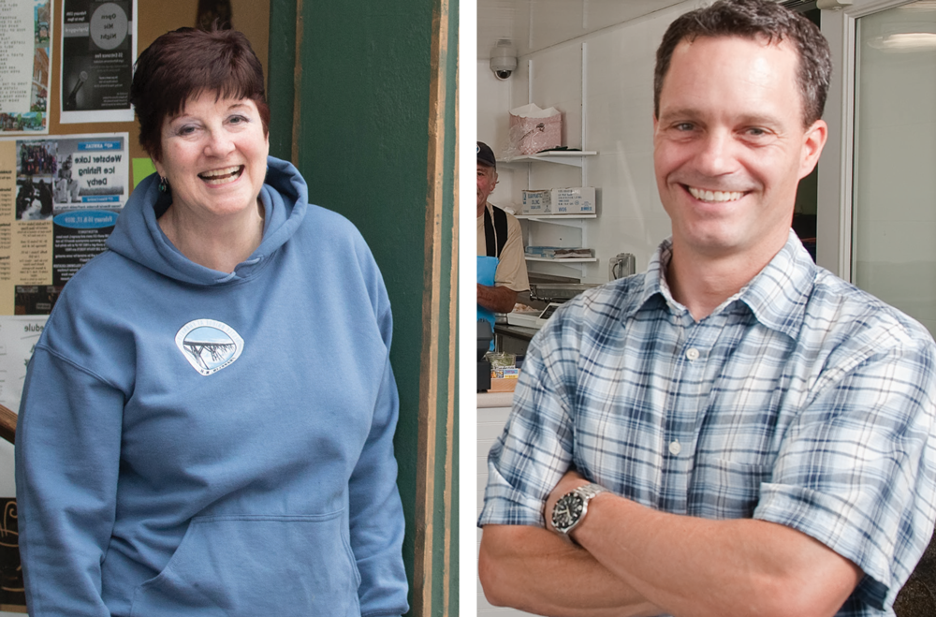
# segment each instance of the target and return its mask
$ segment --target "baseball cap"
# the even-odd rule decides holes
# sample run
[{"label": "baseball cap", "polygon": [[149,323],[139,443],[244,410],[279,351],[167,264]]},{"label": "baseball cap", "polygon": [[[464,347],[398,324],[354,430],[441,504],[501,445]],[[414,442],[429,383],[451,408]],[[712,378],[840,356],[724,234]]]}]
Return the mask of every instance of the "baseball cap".
[{"label": "baseball cap", "polygon": [[477,141],[477,163],[492,167],[496,169],[496,159],[492,150],[488,145],[483,142]]}]

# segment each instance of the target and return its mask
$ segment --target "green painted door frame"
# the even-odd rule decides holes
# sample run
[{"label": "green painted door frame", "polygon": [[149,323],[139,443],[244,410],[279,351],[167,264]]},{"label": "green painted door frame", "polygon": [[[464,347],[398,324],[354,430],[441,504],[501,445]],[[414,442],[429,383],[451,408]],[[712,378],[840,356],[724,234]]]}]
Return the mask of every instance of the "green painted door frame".
[{"label": "green painted door frame", "polygon": [[370,246],[386,281],[394,316],[392,360],[400,394],[401,413],[395,443],[400,469],[399,484],[407,522],[404,556],[411,585],[411,615],[458,615],[458,608],[457,383],[456,359],[457,259],[456,142],[457,0],[361,1],[271,0],[269,95],[272,114],[270,135],[272,155],[293,161],[309,183],[310,201],[343,214],[357,225]]}]

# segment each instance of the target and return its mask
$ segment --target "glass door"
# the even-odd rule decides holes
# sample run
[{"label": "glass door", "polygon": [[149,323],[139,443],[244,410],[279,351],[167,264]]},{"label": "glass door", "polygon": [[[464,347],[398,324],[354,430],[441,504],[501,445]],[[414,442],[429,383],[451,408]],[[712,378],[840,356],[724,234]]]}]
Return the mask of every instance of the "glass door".
[{"label": "glass door", "polygon": [[851,279],[855,284],[915,318],[936,334],[936,0],[919,0],[863,16],[855,22],[855,75],[851,234]]}]

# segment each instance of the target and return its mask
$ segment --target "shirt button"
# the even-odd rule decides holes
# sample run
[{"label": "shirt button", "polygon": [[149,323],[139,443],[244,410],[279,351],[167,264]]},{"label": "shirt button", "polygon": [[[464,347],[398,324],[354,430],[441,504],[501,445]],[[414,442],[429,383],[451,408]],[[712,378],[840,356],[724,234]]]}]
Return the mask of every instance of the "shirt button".
[{"label": "shirt button", "polygon": [[681,451],[681,446],[678,440],[673,440],[669,445],[669,450],[672,455],[678,455]]},{"label": "shirt button", "polygon": [[686,356],[689,361],[694,361],[698,359],[700,355],[699,351],[695,348],[689,348],[686,352]]}]

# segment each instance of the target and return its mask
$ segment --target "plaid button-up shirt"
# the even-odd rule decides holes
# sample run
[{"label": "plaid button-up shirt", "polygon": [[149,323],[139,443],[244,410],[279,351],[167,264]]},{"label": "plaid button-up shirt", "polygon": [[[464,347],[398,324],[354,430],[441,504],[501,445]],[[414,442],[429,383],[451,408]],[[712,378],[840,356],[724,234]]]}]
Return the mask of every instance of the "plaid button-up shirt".
[{"label": "plaid button-up shirt", "polygon": [[714,519],[755,518],[790,526],[819,540],[863,569],[865,576],[841,611],[847,614],[886,613],[926,547],[936,519],[936,440],[933,436],[936,392],[936,345],[919,323],[816,266],[792,232],[786,246],[747,286],[698,323],[671,295],[663,277],[672,252],[669,241],[662,243],[646,272],[593,289],[566,303],[532,341],[521,375],[507,427],[489,454],[489,480],[479,524],[542,525],[546,497],[570,466],[620,495],[660,511]]}]

